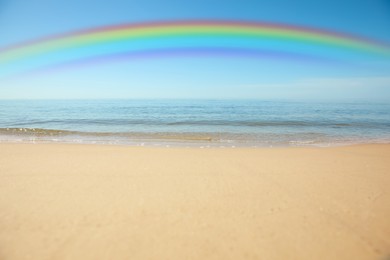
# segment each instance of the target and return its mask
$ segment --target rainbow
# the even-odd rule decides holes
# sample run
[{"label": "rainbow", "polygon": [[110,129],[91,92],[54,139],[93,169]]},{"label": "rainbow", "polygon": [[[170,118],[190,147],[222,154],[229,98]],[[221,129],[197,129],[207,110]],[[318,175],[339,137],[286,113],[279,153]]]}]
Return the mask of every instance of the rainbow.
[{"label": "rainbow", "polygon": [[143,55],[185,53],[227,54],[232,53],[259,57],[276,56],[280,57],[309,58],[355,61],[374,60],[388,60],[390,56],[390,47],[389,43],[342,33],[283,24],[235,21],[176,21],[172,22],[161,22],[117,25],[89,29],[47,37],[0,48],[0,76],[32,70],[85,61],[119,58],[129,58]]}]

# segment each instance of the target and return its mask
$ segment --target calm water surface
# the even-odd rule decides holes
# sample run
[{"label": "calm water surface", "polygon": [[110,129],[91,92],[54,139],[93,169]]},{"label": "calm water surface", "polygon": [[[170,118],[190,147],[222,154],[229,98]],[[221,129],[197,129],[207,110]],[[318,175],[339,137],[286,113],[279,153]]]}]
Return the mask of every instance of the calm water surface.
[{"label": "calm water surface", "polygon": [[0,101],[0,142],[53,142],[167,146],[196,146],[203,147],[222,146],[226,147],[247,146],[323,146],[362,143],[390,143],[390,104],[348,103],[318,103],[275,101],[201,100],[85,100],[13,101]]}]

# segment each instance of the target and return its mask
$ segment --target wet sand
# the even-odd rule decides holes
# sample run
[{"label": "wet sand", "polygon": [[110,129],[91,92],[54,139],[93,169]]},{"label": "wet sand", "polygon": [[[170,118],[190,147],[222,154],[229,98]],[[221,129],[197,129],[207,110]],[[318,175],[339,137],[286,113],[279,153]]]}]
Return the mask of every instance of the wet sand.
[{"label": "wet sand", "polygon": [[327,148],[280,148],[248,149],[151,148],[89,145],[41,144],[0,144],[0,259],[250,259],[388,259],[390,255],[390,145],[367,145]]}]

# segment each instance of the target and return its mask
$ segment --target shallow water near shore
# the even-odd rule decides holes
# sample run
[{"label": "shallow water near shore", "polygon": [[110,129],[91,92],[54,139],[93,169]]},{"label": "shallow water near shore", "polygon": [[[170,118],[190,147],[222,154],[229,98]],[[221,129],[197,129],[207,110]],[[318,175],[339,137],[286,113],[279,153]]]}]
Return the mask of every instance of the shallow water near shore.
[{"label": "shallow water near shore", "polygon": [[184,146],[207,147],[242,147],[295,146],[327,146],[364,143],[390,143],[390,104],[358,103],[327,103],[244,100],[7,100],[0,103],[0,142],[46,143],[48,142],[131,145],[142,146]]}]

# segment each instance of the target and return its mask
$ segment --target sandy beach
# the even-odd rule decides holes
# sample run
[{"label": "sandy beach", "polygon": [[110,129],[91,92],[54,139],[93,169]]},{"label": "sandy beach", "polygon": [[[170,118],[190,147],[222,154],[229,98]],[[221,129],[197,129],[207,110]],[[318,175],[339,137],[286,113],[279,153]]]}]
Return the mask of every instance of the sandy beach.
[{"label": "sandy beach", "polygon": [[60,144],[0,144],[0,259],[262,259],[389,259],[390,252],[390,145],[365,145],[325,148],[239,148],[234,149],[164,148]]}]

